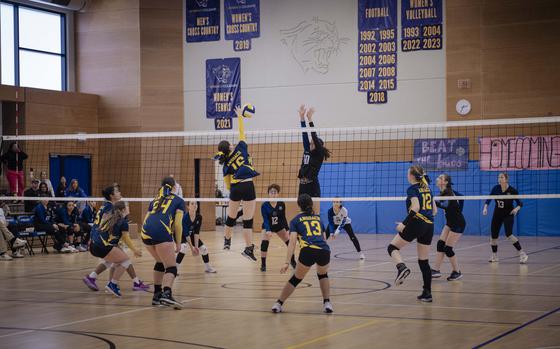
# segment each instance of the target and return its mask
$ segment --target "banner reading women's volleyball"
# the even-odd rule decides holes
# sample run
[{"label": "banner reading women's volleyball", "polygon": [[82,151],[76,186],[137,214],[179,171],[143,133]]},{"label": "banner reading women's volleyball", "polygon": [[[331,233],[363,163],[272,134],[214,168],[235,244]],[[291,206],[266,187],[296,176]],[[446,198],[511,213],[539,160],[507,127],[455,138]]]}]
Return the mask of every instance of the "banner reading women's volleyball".
[{"label": "banner reading women's volleyball", "polygon": [[560,169],[560,135],[552,135],[550,136],[528,136],[506,137],[485,137],[480,139],[480,169],[486,171],[534,170],[543,170]]}]

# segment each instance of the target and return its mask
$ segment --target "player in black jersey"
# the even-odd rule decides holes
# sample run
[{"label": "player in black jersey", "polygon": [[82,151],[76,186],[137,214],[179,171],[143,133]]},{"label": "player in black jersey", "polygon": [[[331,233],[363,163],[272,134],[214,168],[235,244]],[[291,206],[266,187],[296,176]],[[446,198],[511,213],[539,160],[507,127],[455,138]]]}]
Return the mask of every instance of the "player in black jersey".
[{"label": "player in black jersey", "polygon": [[396,229],[398,233],[393,239],[388,247],[388,252],[395,263],[397,268],[397,276],[395,280],[395,285],[401,285],[406,277],[410,274],[410,270],[405,264],[401,256],[400,249],[407,245],[415,239],[417,240],[417,244],[418,264],[422,273],[423,283],[423,293],[416,298],[423,302],[432,302],[431,287],[432,274],[428,259],[431,243],[433,236],[433,217],[437,212],[437,208],[433,204],[431,191],[429,187],[429,180],[423,168],[417,164],[409,168],[408,173],[408,180],[411,185],[407,190],[406,207],[408,214],[405,220],[397,225]]},{"label": "player in black jersey", "polygon": [[[313,143],[310,143],[307,131],[302,133],[303,141],[304,151],[298,177],[300,181],[298,195],[307,194],[313,197],[321,197],[320,183],[318,177],[323,161],[328,159],[330,156],[330,152],[324,145],[323,140],[318,137],[316,132],[311,132],[312,139]],[[304,105],[301,105],[299,111],[300,120],[302,129],[306,127],[305,117],[309,123],[309,127],[313,128],[314,124],[312,118],[315,111],[312,107],[306,110]]]},{"label": "player in black jersey", "polygon": [[205,266],[205,273],[216,273],[216,271],[210,264],[208,249],[204,243],[200,238],[200,232],[202,224],[202,216],[197,212],[198,206],[196,201],[186,202],[187,211],[183,218],[183,235],[181,247],[181,251],[177,254],[176,261],[180,265],[185,255],[187,243],[191,246],[191,250],[193,250],[194,255],[200,253]]},{"label": "player in black jersey", "polygon": [[[497,243],[501,226],[504,225],[506,237],[511,241],[519,253],[519,259],[521,264],[525,264],[528,260],[528,256],[523,250],[518,240],[513,234],[514,217],[518,213],[522,206],[522,202],[518,199],[495,199],[495,207],[492,218],[491,227],[491,241],[492,255],[489,262],[498,262],[497,252],[498,248]],[[519,195],[518,191],[509,184],[509,177],[507,173],[503,172],[498,175],[498,185],[494,186],[490,195]],[[483,210],[483,215],[487,215],[488,211],[488,206],[492,200],[488,199],[485,203]],[[516,207],[513,206],[513,201],[516,201]]]},{"label": "player in black jersey", "polygon": [[[271,199],[271,200],[263,203],[261,207],[261,212],[263,219],[263,232],[261,240],[261,271],[266,272],[266,259],[270,238],[272,237],[272,233],[275,233],[287,246],[289,242],[288,225],[286,217],[286,208],[285,203],[281,201],[279,202],[274,200],[280,194],[280,186],[276,184],[271,184],[268,188],[268,193]],[[295,259],[292,255],[291,264],[294,269],[296,265]]]},{"label": "player in black jersey", "polygon": [[[454,199],[452,200],[442,200],[436,202],[437,207],[442,208],[445,212],[446,223],[442,231],[439,239],[437,243],[437,250],[435,262],[432,271],[432,278],[437,278],[441,277],[440,268],[445,254],[449,259],[453,269],[451,274],[446,280],[453,281],[461,279],[462,275],[459,269],[457,258],[453,250],[463,233],[466,226],[466,222],[462,213],[463,205],[464,201]],[[436,183],[441,192],[439,196],[461,196],[461,194],[453,190],[451,178],[448,174],[442,174],[437,178]]]}]

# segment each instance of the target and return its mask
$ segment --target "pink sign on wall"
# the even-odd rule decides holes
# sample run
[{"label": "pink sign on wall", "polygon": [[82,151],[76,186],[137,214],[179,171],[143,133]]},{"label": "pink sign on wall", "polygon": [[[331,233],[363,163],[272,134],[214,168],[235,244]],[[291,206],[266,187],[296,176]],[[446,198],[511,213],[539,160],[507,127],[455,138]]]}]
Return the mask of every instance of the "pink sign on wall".
[{"label": "pink sign on wall", "polygon": [[507,137],[484,137],[480,139],[480,169],[486,171],[496,171],[501,170],[505,171],[516,170],[543,170],[560,169],[560,135],[553,135],[551,136],[529,136]]}]

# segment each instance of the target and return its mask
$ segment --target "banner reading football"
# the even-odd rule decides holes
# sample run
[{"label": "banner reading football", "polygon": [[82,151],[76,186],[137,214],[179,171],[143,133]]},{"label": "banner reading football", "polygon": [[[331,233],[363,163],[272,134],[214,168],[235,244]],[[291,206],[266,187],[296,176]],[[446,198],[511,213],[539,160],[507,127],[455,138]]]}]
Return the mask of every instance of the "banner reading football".
[{"label": "banner reading football", "polygon": [[206,60],[206,94],[207,118],[230,118],[235,117],[234,107],[240,105],[241,97],[240,70],[240,58],[227,58],[223,59],[212,59]]},{"label": "banner reading football", "polygon": [[219,0],[186,0],[186,42],[195,42],[216,41],[220,40],[220,4]]},{"label": "banner reading football", "polygon": [[433,50],[437,50],[442,49],[442,34],[443,30],[442,25],[442,0],[403,0],[401,9],[402,27],[402,38],[401,43],[402,51]]},{"label": "banner reading football", "polygon": [[414,143],[414,162],[422,166],[428,170],[448,170],[467,169],[469,156],[469,138],[458,138],[456,139],[417,139]]},{"label": "banner reading football", "polygon": [[397,86],[397,4],[396,0],[358,0],[358,28],[359,32],[358,49],[358,90],[368,92],[367,101],[371,104],[387,103],[387,90],[396,90]]},{"label": "banner reading football", "polygon": [[507,137],[485,137],[480,139],[480,169],[487,171],[533,170],[543,170],[560,169],[560,135],[552,135],[550,136],[529,136]]},{"label": "banner reading football", "polygon": [[259,0],[224,0],[225,35],[225,40],[234,40],[234,51],[246,51],[251,49],[251,39],[260,37],[260,4]]}]

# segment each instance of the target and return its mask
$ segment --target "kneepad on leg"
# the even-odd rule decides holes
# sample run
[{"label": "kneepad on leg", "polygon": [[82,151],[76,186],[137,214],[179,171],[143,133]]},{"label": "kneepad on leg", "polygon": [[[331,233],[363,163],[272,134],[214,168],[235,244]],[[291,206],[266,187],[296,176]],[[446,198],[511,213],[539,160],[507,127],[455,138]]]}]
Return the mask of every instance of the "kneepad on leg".
[{"label": "kneepad on leg", "polygon": [[177,274],[177,267],[175,266],[173,267],[171,267],[165,268],[165,273],[168,274],[166,273],[173,274],[176,278]]},{"label": "kneepad on leg", "polygon": [[234,227],[236,223],[236,219],[234,218],[232,218],[228,216],[226,220],[225,225],[229,227]]},{"label": "kneepad on leg", "polygon": [[518,239],[512,234],[508,236],[507,235],[507,239],[511,241],[513,243],[519,242],[518,241]]},{"label": "kneepad on leg", "polygon": [[444,249],[445,255],[449,258],[453,257],[455,254],[453,250],[453,247],[446,245],[445,244]]},{"label": "kneepad on leg", "polygon": [[328,273],[322,274],[317,273],[318,279],[321,280],[325,278],[328,278]]},{"label": "kneepad on leg", "polygon": [[204,245],[203,245],[199,247],[200,254],[203,256],[208,255],[208,248]]},{"label": "kneepad on leg", "polygon": [[253,227],[253,219],[248,219],[250,220],[243,220],[243,228],[246,229],[252,229]]},{"label": "kneepad on leg", "polygon": [[441,240],[438,240],[437,245],[437,252],[445,252],[445,241]]},{"label": "kneepad on leg", "polygon": [[130,259],[129,259],[119,264],[125,269],[128,269],[129,266],[132,265],[132,261],[131,263]]},{"label": "kneepad on leg", "polygon": [[297,278],[295,275],[290,278],[289,282],[292,286],[297,287],[297,285],[303,280],[298,278]]},{"label": "kneepad on leg", "polygon": [[389,244],[387,249],[389,256],[391,256],[393,251],[398,250],[396,251],[400,250],[400,249],[392,244]]},{"label": "kneepad on leg", "polygon": [[262,240],[261,243],[261,252],[267,252],[269,245],[269,241],[267,240]]},{"label": "kneepad on leg", "polygon": [[152,270],[159,272],[165,272],[165,268],[163,263],[160,262],[156,262],[154,266],[154,269]]}]

